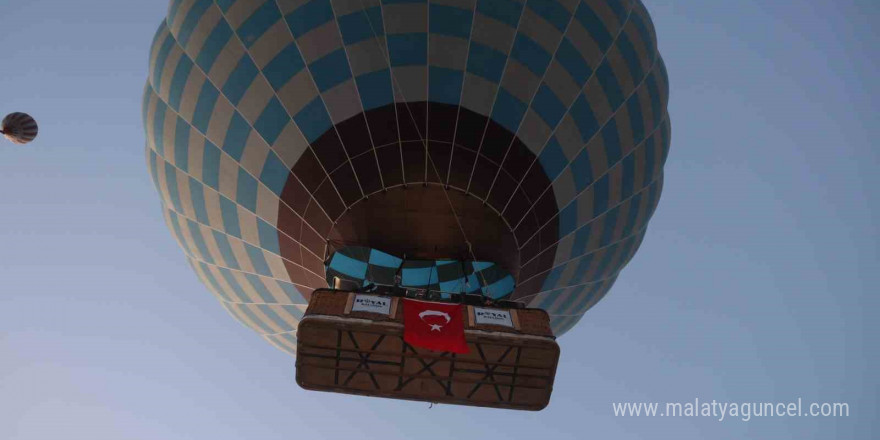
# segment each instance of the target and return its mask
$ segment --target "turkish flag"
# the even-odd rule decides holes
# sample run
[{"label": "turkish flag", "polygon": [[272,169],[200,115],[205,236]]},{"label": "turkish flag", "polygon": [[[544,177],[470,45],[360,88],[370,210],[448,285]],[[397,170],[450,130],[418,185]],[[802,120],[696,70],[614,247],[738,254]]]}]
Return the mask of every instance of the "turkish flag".
[{"label": "turkish flag", "polygon": [[404,341],[414,346],[442,352],[469,353],[464,333],[463,308],[462,304],[455,304],[421,301],[409,299],[404,299]]}]

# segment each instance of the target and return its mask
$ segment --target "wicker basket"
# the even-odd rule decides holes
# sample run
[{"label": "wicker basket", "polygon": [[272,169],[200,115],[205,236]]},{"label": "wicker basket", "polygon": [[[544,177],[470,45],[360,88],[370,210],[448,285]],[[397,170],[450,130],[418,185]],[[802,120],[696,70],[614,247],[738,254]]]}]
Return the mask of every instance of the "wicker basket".
[{"label": "wicker basket", "polygon": [[298,328],[297,341],[297,383],[305,389],[442,403],[541,411],[549,402],[560,350],[553,337],[546,312],[535,309],[510,309],[514,327],[475,324],[472,305],[464,308],[465,335],[470,351],[466,354],[436,352],[408,345],[403,339],[403,302],[393,298],[389,314],[350,311],[354,293],[325,290],[314,291],[308,309]]}]

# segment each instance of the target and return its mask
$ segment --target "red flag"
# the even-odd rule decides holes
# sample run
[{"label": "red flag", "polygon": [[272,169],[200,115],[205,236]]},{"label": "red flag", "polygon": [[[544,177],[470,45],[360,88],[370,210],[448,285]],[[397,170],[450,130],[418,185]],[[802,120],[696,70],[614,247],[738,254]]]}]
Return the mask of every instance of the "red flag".
[{"label": "red flag", "polygon": [[460,304],[454,304],[420,301],[408,299],[404,299],[404,340],[411,345],[437,351],[460,353],[469,353],[465,338],[462,311],[464,307]]}]

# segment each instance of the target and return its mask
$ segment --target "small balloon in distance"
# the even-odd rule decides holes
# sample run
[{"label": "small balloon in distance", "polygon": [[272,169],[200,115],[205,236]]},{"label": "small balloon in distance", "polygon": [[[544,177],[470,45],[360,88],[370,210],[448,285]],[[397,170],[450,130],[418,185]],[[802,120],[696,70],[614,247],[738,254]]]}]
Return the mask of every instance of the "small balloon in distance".
[{"label": "small balloon in distance", "polygon": [[2,125],[0,125],[0,132],[10,141],[17,144],[25,144],[34,140],[38,132],[38,126],[33,117],[25,113],[15,112],[7,115],[2,121]]}]

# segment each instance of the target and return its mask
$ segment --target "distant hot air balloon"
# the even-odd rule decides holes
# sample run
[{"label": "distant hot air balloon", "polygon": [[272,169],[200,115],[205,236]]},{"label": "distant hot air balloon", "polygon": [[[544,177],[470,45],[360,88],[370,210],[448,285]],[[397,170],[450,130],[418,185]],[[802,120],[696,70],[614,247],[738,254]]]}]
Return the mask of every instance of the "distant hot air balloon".
[{"label": "distant hot air balloon", "polygon": [[355,1],[174,0],[153,39],[143,105],[147,142],[146,159],[162,203],[164,217],[195,272],[230,314],[280,349],[295,355],[297,326],[316,288],[398,284],[442,293],[475,293],[547,311],[554,335],[566,333],[606,294],[640,245],[660,196],[671,131],[667,112],[668,80],[649,14],[640,0],[511,0]]},{"label": "distant hot air balloon", "polygon": [[29,114],[18,112],[7,114],[7,116],[2,120],[2,125],[0,125],[0,134],[2,134],[10,141],[17,144],[25,144],[34,140],[38,132],[38,127],[36,122]]}]

